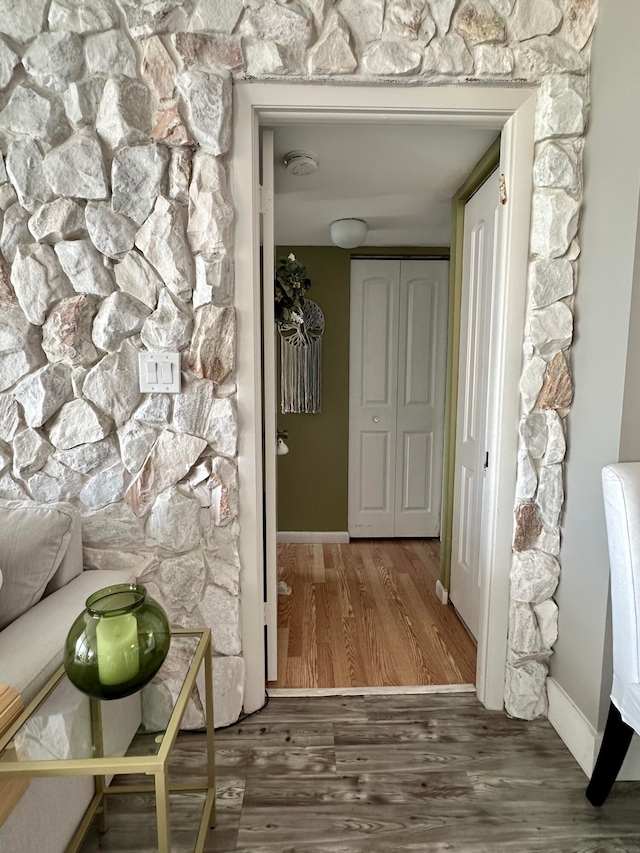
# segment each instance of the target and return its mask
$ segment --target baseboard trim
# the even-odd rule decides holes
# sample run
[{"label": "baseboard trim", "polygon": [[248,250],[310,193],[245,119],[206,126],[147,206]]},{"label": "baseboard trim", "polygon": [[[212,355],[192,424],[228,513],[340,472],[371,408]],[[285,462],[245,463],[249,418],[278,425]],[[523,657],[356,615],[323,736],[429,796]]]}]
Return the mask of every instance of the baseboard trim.
[{"label": "baseboard trim", "polygon": [[277,542],[283,544],[348,544],[350,540],[349,532],[333,531],[316,532],[314,531],[285,531],[277,533]]},{"label": "baseboard trim", "polygon": [[579,708],[554,678],[550,677],[547,681],[547,689],[549,705],[548,719],[589,779],[594,766],[600,739],[597,732]]},{"label": "baseboard trim", "polygon": [[449,598],[448,589],[444,588],[444,587],[439,579],[436,581],[435,590],[437,597],[443,605],[447,605]]},{"label": "baseboard trim", "polygon": [[476,693],[476,687],[472,684],[454,684],[452,685],[435,685],[360,687],[312,688],[266,688],[270,697],[287,697],[292,698],[334,696],[399,695],[445,694],[466,693]]}]

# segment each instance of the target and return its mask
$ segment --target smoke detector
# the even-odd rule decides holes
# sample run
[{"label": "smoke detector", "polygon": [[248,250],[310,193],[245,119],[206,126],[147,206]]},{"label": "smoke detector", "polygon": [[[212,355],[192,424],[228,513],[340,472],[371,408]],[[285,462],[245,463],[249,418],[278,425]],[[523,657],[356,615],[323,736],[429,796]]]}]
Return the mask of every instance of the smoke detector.
[{"label": "smoke detector", "polygon": [[313,152],[301,150],[295,150],[288,153],[284,156],[284,165],[290,173],[296,176],[306,176],[315,173],[318,167],[318,156]]}]

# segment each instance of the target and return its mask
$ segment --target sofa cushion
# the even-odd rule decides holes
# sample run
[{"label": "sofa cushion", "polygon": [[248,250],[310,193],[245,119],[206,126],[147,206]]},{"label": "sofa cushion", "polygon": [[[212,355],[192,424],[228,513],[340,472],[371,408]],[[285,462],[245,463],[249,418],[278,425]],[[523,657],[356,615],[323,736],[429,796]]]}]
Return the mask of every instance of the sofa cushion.
[{"label": "sofa cushion", "polygon": [[0,501],[0,564],[3,574],[3,584],[0,596],[0,631],[36,604],[43,596],[46,586],[57,570],[68,548],[75,517],[74,509],[65,504],[39,504],[27,501]]},{"label": "sofa cushion", "polygon": [[44,592],[44,597],[68,584],[71,580],[79,575],[83,570],[83,556],[82,543],[81,522],[79,514],[74,509],[74,519],[70,533],[69,543],[63,558],[59,566],[49,581]]},{"label": "sofa cushion", "polygon": [[76,617],[84,610],[86,599],[94,592],[104,587],[119,583],[134,582],[135,578],[129,571],[103,571],[94,570],[83,572],[64,587],[48,596],[0,632],[0,682],[14,687],[21,695],[25,705],[33,698],[63,661],[63,650],[67,634]]}]

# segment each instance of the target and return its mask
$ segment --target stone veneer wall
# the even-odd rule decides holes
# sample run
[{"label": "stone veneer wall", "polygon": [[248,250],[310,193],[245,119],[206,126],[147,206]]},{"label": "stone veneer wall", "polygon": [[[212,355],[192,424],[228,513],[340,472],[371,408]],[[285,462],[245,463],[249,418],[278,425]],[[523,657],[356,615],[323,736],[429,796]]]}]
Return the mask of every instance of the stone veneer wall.
[{"label": "stone veneer wall", "polygon": [[[227,158],[231,144],[231,88],[233,79],[335,80],[402,84],[539,84],[528,314],[524,357],[506,708],[514,716],[533,717],[546,711],[546,662],[556,637],[557,609],[552,597],[559,577],[559,526],[563,497],[564,420],[573,396],[568,366],[582,181],[581,157],[587,110],[590,39],[598,8],[595,0],[243,0],[0,0],[0,140],[4,161],[0,167],[0,497],[74,503],[82,514],[86,564],[99,569],[130,565],[166,607],[174,624],[208,624],[213,631],[217,723],[235,720],[241,711],[243,676],[239,604],[233,282],[233,206],[227,187]],[[137,356],[144,349],[181,351],[184,389],[178,396],[138,393]],[[188,723],[198,725],[201,705],[196,700]]]}]

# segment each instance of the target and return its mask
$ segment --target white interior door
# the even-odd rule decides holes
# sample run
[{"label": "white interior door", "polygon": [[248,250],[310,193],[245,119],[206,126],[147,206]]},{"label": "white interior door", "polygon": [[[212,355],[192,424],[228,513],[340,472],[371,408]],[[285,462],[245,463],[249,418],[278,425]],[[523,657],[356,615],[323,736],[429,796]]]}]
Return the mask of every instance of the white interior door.
[{"label": "white interior door", "polygon": [[267,680],[277,680],[277,454],[277,425],[276,336],[274,306],[274,291],[275,243],[273,201],[274,175],[274,154],[273,131],[263,130],[261,140],[261,172],[260,205],[262,232],[262,265],[261,274],[263,298],[263,320],[264,448],[265,529],[264,533],[265,553],[265,582],[264,586],[266,638],[266,658]]},{"label": "white interior door", "polygon": [[487,399],[491,330],[490,326],[492,295],[497,277],[496,268],[497,253],[495,246],[499,208],[499,180],[497,169],[465,205],[458,389],[455,458],[454,504],[450,598],[474,637],[478,636],[481,571],[480,562],[482,534],[483,497],[487,459]]},{"label": "white interior door", "polygon": [[440,532],[444,428],[444,408],[446,367],[448,262],[433,260],[402,260],[400,264],[399,346],[398,369],[395,525],[395,537],[437,537]]},{"label": "white interior door", "polygon": [[348,531],[351,537],[393,537],[395,528],[394,512],[396,469],[396,437],[399,277],[399,263],[392,260],[356,260],[351,263],[351,317],[350,350]]}]

